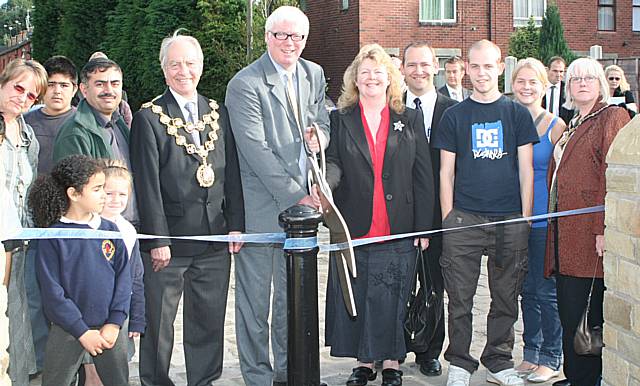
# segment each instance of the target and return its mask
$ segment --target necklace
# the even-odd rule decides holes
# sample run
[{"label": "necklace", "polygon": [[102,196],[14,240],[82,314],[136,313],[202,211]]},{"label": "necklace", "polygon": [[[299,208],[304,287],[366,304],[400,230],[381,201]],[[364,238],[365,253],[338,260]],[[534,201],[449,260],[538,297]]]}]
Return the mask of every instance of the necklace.
[{"label": "necklace", "polygon": [[[158,115],[161,123],[166,126],[166,130],[167,134],[174,137],[176,145],[184,147],[188,155],[195,154],[201,157],[201,163],[196,172],[196,178],[200,186],[204,188],[211,187],[215,180],[215,174],[211,164],[207,161],[209,152],[215,149],[215,143],[218,138],[218,134],[219,126],[218,121],[219,115],[217,111],[219,107],[216,101],[210,99],[209,104],[212,111],[202,116],[202,119],[194,123],[188,122],[185,124],[181,118],[171,118],[163,112],[162,107],[154,104],[153,101],[143,104],[141,108],[151,108],[152,112]],[[191,134],[195,130],[201,132],[205,129],[206,125],[210,126],[211,130],[208,134],[208,139],[204,144],[198,146],[192,143],[187,143],[186,137],[178,133],[178,129],[182,129]]]}]

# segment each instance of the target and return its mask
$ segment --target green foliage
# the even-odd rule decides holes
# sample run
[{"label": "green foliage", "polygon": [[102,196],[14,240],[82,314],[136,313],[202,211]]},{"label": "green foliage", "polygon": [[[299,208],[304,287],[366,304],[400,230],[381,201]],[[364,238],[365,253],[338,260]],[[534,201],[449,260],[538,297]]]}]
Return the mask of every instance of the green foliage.
[{"label": "green foliage", "polygon": [[106,21],[108,13],[115,9],[117,0],[60,0],[60,6],[63,11],[59,32],[55,46],[55,53],[59,55],[64,55],[71,59],[79,69],[87,62],[91,54],[99,49],[106,32]]},{"label": "green foliage", "polygon": [[538,28],[536,27],[534,19],[530,18],[526,26],[517,28],[515,32],[510,36],[509,43],[509,49],[508,54],[519,59],[530,57],[538,58],[539,54],[539,37],[540,33]]},{"label": "green foliage", "polygon": [[61,4],[59,0],[38,0],[35,5],[35,10],[33,14],[32,22],[34,26],[32,37],[32,53],[34,58],[42,63],[48,58],[56,54],[55,48],[55,44],[59,31],[60,23],[62,15]]},{"label": "green foliage", "polygon": [[567,42],[564,37],[564,31],[557,5],[553,2],[547,7],[540,31],[539,42],[539,58],[543,63],[548,64],[548,60],[554,56],[562,56],[568,64],[577,57],[569,48]]}]

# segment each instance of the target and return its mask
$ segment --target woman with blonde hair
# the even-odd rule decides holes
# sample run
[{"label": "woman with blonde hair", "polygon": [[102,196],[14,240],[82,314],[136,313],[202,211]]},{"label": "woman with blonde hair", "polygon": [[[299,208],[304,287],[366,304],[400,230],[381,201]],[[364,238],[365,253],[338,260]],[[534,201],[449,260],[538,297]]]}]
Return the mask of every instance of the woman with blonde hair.
[{"label": "woman with blonde hair", "polygon": [[[523,334],[524,346],[523,362],[515,368],[531,382],[538,383],[546,382],[559,375],[562,355],[561,327],[558,312],[556,294],[556,285],[554,277],[545,279],[543,272],[547,231],[547,220],[532,222],[528,245],[528,271],[523,285],[521,303],[524,326]],[[547,177],[549,164],[553,147],[567,127],[563,120],[543,108],[541,103],[548,85],[547,73],[544,66],[538,59],[527,58],[519,61],[514,69],[512,76],[512,83],[515,99],[529,110],[539,135],[539,142],[533,145],[534,191],[533,216],[548,213],[548,198]]]},{"label": "woman with blonde hair", "polygon": [[[430,156],[422,115],[417,111],[405,108],[403,103],[399,70],[393,65],[388,54],[377,44],[370,44],[363,47],[346,71],[337,110],[331,113],[331,137],[327,152],[327,180],[333,191],[335,202],[343,215],[352,236],[357,239],[426,230],[430,229],[433,216],[434,190]],[[406,357],[403,323],[416,257],[416,245],[424,249],[428,246],[428,238],[402,239],[365,245],[355,248],[357,278],[352,280],[357,317],[349,316],[343,302],[336,270],[335,256],[331,258],[326,307],[326,344],[331,347],[331,356],[356,358],[357,364],[346,383],[349,386],[362,386],[375,379],[374,361],[383,361],[382,386],[402,385],[402,377],[398,362]]]},{"label": "woman with blonde hair", "polygon": [[[47,90],[47,74],[44,68],[36,61],[20,59],[14,59],[5,68],[0,77],[0,109],[6,128],[4,139],[0,145],[0,160],[4,165],[5,174],[3,178],[6,190],[11,199],[23,227],[27,227],[31,224],[27,207],[27,192],[36,175],[39,145],[31,127],[26,124],[22,116]],[[33,342],[31,331],[30,318],[28,312],[24,274],[26,250],[26,242],[18,241],[5,242],[4,248],[7,253],[5,284],[8,290],[8,305],[9,327],[11,337],[9,374],[13,385],[24,386],[29,385],[29,374],[36,372]]]},{"label": "woman with blonde hair", "polygon": [[622,68],[616,65],[611,65],[605,68],[605,76],[608,82],[609,86],[610,95],[615,98],[624,98],[624,102],[617,105],[625,108],[630,111],[630,116],[633,117],[638,111],[637,105],[629,84],[626,79],[625,74]]}]

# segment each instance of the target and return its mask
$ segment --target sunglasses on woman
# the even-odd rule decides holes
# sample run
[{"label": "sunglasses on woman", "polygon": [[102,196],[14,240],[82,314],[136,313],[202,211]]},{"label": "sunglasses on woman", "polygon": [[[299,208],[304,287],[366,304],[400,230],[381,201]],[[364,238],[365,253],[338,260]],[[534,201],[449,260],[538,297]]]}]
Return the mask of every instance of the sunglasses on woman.
[{"label": "sunglasses on woman", "polygon": [[39,96],[31,92],[27,92],[27,90],[22,85],[18,84],[14,84],[14,90],[20,94],[26,94],[27,99],[31,102],[35,102],[38,97]]},{"label": "sunglasses on woman", "polygon": [[608,80],[613,81],[619,81],[622,79],[619,77],[609,77]]}]

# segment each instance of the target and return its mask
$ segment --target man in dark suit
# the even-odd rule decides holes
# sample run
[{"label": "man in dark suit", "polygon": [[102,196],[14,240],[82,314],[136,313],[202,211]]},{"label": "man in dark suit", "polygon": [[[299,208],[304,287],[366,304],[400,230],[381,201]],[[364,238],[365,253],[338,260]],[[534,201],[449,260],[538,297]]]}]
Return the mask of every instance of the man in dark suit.
[{"label": "man in dark suit", "polygon": [[[176,34],[163,40],[160,50],[160,59],[168,90],[151,102],[145,103],[132,119],[131,156],[135,186],[138,192],[142,233],[173,236],[190,235],[235,234],[244,231],[244,210],[237,155],[226,108],[197,93],[196,89],[203,69],[203,54],[197,39]],[[173,326],[180,299],[183,293],[184,346],[188,385],[209,385],[222,374],[224,324],[230,269],[230,253],[239,252],[241,243],[212,243],[166,239],[142,241],[141,246],[145,270],[145,283],[147,330],[141,341],[140,360],[141,384],[147,386],[174,386],[168,374],[173,346]]]},{"label": "man in dark suit", "polygon": [[464,61],[458,56],[452,56],[444,63],[446,84],[442,87],[438,89],[438,92],[456,101],[460,102],[468,97],[472,92],[462,86],[462,79],[464,78],[465,72]]},{"label": "man in dark suit", "polygon": [[[299,57],[306,44],[309,28],[309,21],[305,14],[296,7],[284,6],[275,10],[265,22],[265,37],[267,52],[235,75],[227,87],[226,100],[238,150],[246,212],[252,214],[246,218],[247,232],[281,232],[277,214],[297,203],[316,206],[307,189],[306,182],[307,171],[306,153],[302,143],[308,140],[312,151],[315,146],[319,151],[319,144],[309,136],[309,125],[317,123],[326,145],[329,135],[329,121],[325,103],[325,79],[321,66]],[[236,301],[236,336],[241,369],[245,383],[254,386],[281,385],[287,382],[287,356],[286,267],[281,246],[269,244],[254,244],[245,247],[235,259]],[[273,350],[273,366],[269,354],[269,339]],[[268,319],[271,307],[271,327]],[[273,283],[273,299],[270,298]]]},{"label": "man in dark suit", "polygon": [[[433,48],[427,42],[415,42],[408,45],[404,50],[402,71],[408,88],[405,97],[405,104],[422,112],[428,141],[437,130],[440,119],[445,110],[458,102],[436,92],[432,79],[438,70],[438,62]],[[416,362],[419,366],[420,371],[427,376],[441,376],[442,369],[438,358],[442,350],[445,334],[444,309],[440,321],[436,327],[436,332],[426,352],[416,353]],[[443,296],[444,286],[439,261],[442,250],[442,238],[440,233],[431,238],[428,249],[424,255],[426,262],[430,267],[434,287],[440,296]],[[439,187],[440,150],[431,148],[432,167],[434,179],[435,193],[435,204],[433,212],[433,229],[441,228],[441,217],[440,202],[438,197]],[[425,286],[428,283],[420,283]]]},{"label": "man in dark suit", "polygon": [[[550,83],[548,87],[545,95],[542,100],[542,107],[548,110],[548,111],[561,118],[568,124],[570,119],[573,117],[573,110],[566,109],[563,105],[565,102],[565,83],[563,80],[566,67],[566,62],[561,56],[555,56],[550,59],[548,66],[548,78]],[[550,104],[546,102],[550,100]]]}]

